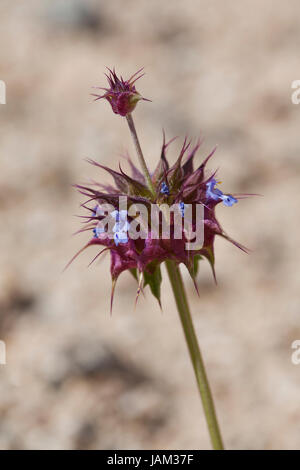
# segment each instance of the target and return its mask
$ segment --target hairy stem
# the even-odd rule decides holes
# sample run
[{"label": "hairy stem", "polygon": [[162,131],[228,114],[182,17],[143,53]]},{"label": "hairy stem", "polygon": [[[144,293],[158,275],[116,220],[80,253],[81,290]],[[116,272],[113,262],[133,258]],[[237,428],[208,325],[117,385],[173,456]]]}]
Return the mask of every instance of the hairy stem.
[{"label": "hairy stem", "polygon": [[202,402],[213,449],[218,450],[222,450],[224,449],[221,435],[216,415],[213,399],[200,350],[197,339],[185,291],[184,286],[179,268],[174,261],[166,261],[166,266],[173,291],[182,326],[184,331],[185,337],[195,374],[196,379]]},{"label": "hairy stem", "polygon": [[136,150],[142,170],[146,180],[148,187],[152,194],[154,198],[156,197],[156,193],[152,182],[150,174],[145,161],[139,141],[132,116],[132,114],[131,113],[126,115],[126,119],[133,139]]}]

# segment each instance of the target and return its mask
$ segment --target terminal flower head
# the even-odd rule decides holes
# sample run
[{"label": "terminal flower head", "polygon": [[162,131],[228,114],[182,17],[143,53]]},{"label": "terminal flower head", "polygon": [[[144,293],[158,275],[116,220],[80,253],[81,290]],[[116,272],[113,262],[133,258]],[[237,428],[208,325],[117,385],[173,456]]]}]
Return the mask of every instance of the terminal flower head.
[{"label": "terminal flower head", "polygon": [[103,95],[91,94],[96,97],[95,101],[105,98],[110,104],[114,113],[123,116],[125,116],[133,111],[140,100],[149,101],[138,93],[135,87],[135,82],[144,75],[143,69],[139,70],[127,80],[117,76],[115,70],[108,69],[109,74],[105,74],[107,78],[109,86],[108,88],[94,87],[105,91]]}]

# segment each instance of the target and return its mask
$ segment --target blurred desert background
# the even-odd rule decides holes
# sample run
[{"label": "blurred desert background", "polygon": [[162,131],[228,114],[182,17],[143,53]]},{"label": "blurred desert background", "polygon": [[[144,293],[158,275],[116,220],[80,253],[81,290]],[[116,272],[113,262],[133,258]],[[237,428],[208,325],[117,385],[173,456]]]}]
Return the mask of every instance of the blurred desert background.
[{"label": "blurred desert background", "polygon": [[[200,299],[196,294],[187,273],[183,271],[199,340],[207,367],[226,447],[230,449],[300,449],[300,366],[291,364],[292,342],[300,338],[299,241],[300,105],[291,104],[291,82],[300,78],[300,1],[238,0],[134,1],[52,0],[0,1],[0,77],[7,85],[7,105],[0,105],[0,201],[1,223],[0,278],[0,339],[6,343],[8,364],[0,366],[0,449],[210,449],[210,444],[196,385],[168,279],[164,276],[162,291],[163,313],[149,292],[134,309],[136,282],[127,272],[119,278],[112,317],[109,313],[110,281],[108,257],[86,269],[96,251],[87,251],[62,275],[62,268],[87,240],[88,234],[71,235],[80,228],[81,197],[71,185],[93,178],[109,183],[109,176],[87,164],[84,158],[92,158],[115,169],[127,149],[135,162],[136,158],[124,118],[114,115],[106,102],[92,102],[92,85],[105,86],[104,66],[114,67],[126,78],[143,66],[147,75],[137,83],[137,89],[153,103],[140,102],[135,112],[135,121],[149,165],[153,168],[159,156],[163,127],[168,138],[188,134],[191,138],[205,137],[197,162],[218,143],[218,149],[208,168],[218,168],[223,191],[260,193],[264,196],[242,200],[232,208],[219,206],[216,215],[229,235],[253,250],[248,256],[221,238],[216,244],[216,268],[219,286],[214,284],[208,263],[202,262],[198,278]],[[181,139],[169,149],[169,160],[175,159]]]}]

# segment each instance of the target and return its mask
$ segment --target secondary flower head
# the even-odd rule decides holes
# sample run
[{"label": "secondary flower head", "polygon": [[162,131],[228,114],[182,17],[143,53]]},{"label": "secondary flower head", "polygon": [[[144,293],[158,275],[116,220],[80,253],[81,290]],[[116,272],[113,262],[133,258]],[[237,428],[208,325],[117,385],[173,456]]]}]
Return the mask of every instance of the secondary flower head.
[{"label": "secondary flower head", "polygon": [[[113,295],[116,280],[123,271],[130,271],[139,283],[138,292],[148,284],[154,296],[160,301],[160,285],[161,281],[160,264],[167,260],[185,264],[196,286],[196,277],[199,261],[203,258],[208,259],[215,277],[214,264],[214,241],[216,235],[223,237],[243,250],[247,251],[243,246],[233,240],[224,232],[216,218],[215,208],[221,202],[226,206],[231,206],[239,200],[230,194],[225,194],[216,187],[215,173],[207,174],[206,165],[216,149],[194,170],[193,159],[201,143],[193,146],[185,139],[177,160],[170,166],[166,158],[166,151],[169,144],[164,139],[160,157],[156,168],[150,176],[156,193],[155,198],[148,188],[144,177],[129,159],[132,172],[132,176],[127,175],[122,169],[118,172],[92,161],[89,162],[106,171],[113,177],[115,186],[105,186],[99,183],[91,186],[77,186],[80,192],[89,198],[83,205],[90,213],[86,216],[86,225],[83,231],[90,230],[91,237],[84,248],[93,245],[104,247],[97,256],[108,250],[111,256],[111,273],[113,285]],[[169,219],[170,229],[168,238],[164,236],[162,220],[159,224],[159,236],[154,235],[150,213],[154,204],[159,208],[166,204],[178,209],[179,219],[172,214]],[[203,241],[199,248],[187,249],[187,228],[184,221],[190,207],[192,215],[189,223],[192,229],[196,228],[195,213],[197,206],[202,206]],[[148,217],[143,237],[133,238],[129,234],[137,219],[130,209],[137,204],[144,206]],[[108,228],[103,226],[104,214],[102,209],[104,204],[109,204],[112,208],[110,215],[112,221],[110,235]],[[126,197],[127,210],[119,208],[120,197]],[[178,238],[175,233],[179,225],[182,237]]]},{"label": "secondary flower head", "polygon": [[135,82],[145,74],[141,73],[143,69],[139,70],[127,80],[125,80],[121,77],[119,78],[114,70],[108,69],[109,74],[105,74],[108,80],[109,88],[95,87],[96,88],[104,90],[106,92],[103,95],[93,94],[93,96],[96,96],[96,101],[103,98],[107,100],[110,104],[114,113],[123,116],[125,116],[133,111],[139,100],[150,101],[140,95],[137,91],[135,87]]}]

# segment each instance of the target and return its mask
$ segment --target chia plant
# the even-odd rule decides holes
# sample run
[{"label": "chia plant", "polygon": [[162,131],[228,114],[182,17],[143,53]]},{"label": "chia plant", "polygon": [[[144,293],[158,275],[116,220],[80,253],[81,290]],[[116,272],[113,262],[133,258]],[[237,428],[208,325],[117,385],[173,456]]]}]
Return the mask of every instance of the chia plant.
[{"label": "chia plant", "polygon": [[[196,278],[200,261],[207,259],[211,267],[215,280],[215,264],[214,243],[216,235],[222,237],[247,253],[247,249],[226,234],[216,218],[215,211],[217,205],[221,203],[230,208],[246,195],[226,194],[219,189],[215,173],[209,174],[206,169],[206,165],[214,153],[215,149],[204,159],[198,167],[194,168],[194,158],[200,146],[200,140],[194,146],[185,138],[175,163],[169,164],[166,155],[169,146],[174,139],[167,142],[164,135],[160,154],[156,168],[150,173],[144,157],[137,134],[132,114],[139,101],[149,101],[136,91],[135,82],[144,75],[141,69],[127,80],[117,76],[115,70],[108,69],[106,76],[108,81],[108,88],[95,87],[104,91],[103,95],[94,93],[95,100],[107,100],[115,114],[125,117],[134,143],[141,171],[135,165],[132,160],[128,158],[131,169],[131,175],[126,174],[121,167],[117,171],[90,160],[93,165],[109,173],[113,179],[115,185],[107,185],[96,183],[85,186],[76,184],[77,190],[88,198],[82,205],[87,211],[85,218],[85,227],[78,232],[85,231],[91,234],[87,244],[72,258],[71,263],[84,249],[96,245],[102,248],[93,261],[106,251],[110,251],[112,284],[111,309],[117,280],[122,271],[128,271],[138,280],[137,299],[141,290],[148,287],[161,306],[161,264],[165,262],[192,363],[202,403],[213,448],[217,450],[224,449],[216,414],[213,399],[193,323],[179,265],[183,263],[187,268],[197,290]],[[144,205],[149,216],[153,204],[161,210],[162,218],[167,217],[169,225],[169,237],[164,237],[161,219],[159,223],[159,235],[154,236],[151,224],[147,223],[142,236],[137,238],[130,236],[130,229],[137,219],[130,210],[135,205]],[[195,211],[197,206],[202,208],[203,239],[201,246],[192,250],[186,248],[188,240],[186,226],[179,224],[181,237],[175,236],[176,228],[178,234],[178,220],[174,214],[166,215],[165,207],[178,207],[178,212],[183,220],[187,209],[191,208],[191,230],[196,230]],[[110,234],[107,225],[107,215],[102,206],[108,204],[111,209],[109,213],[111,224]],[[127,202],[127,209],[120,209],[119,203],[122,196]]]}]

